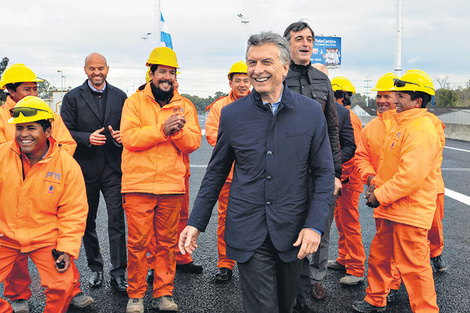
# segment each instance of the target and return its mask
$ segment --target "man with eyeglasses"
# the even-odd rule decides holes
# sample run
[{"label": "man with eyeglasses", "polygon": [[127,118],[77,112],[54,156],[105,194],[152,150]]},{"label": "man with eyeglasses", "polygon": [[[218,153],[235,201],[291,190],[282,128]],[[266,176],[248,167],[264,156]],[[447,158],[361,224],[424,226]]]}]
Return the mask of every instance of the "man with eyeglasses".
[{"label": "man with eyeglasses", "polygon": [[416,70],[406,72],[400,79],[394,78],[394,89],[397,93],[395,101],[397,114],[393,116],[396,124],[386,135],[376,175],[371,180],[366,193],[367,205],[374,208],[374,216],[376,220],[377,232],[370,246],[367,295],[364,299],[353,304],[353,308],[359,312],[382,312],[386,310],[387,298],[393,278],[390,268],[394,262],[408,292],[412,312],[439,312],[437,305],[432,270],[429,260],[428,231],[431,226],[436,208],[438,170],[441,160],[440,155],[442,148],[438,131],[428,115],[425,107],[435,93],[432,81],[426,73]]},{"label": "man with eyeglasses", "polygon": [[[59,149],[58,143],[52,135],[51,123],[56,116],[45,102],[34,96],[28,96],[18,102],[11,112],[11,117],[8,122],[16,126],[15,141],[0,144],[0,282],[5,281],[18,259],[30,257],[37,267],[46,296],[46,306],[43,312],[52,313],[67,311],[79,278],[78,271],[72,259],[78,257],[88,211],[84,182],[80,167],[68,153]],[[12,306],[5,300],[0,299],[0,312],[13,312]]]},{"label": "man with eyeglasses", "polygon": [[[18,102],[27,96],[38,96],[38,90],[37,83],[42,81],[35,74],[32,70],[23,64],[18,63],[8,67],[3,74],[0,83],[0,89],[6,89],[9,95],[3,107],[0,107],[0,144],[15,140],[15,129],[14,124],[9,124],[10,112]],[[28,301],[31,297],[32,293],[29,287],[31,280],[28,270],[28,261],[27,256],[19,256],[10,275],[6,279],[4,285],[4,296],[11,300],[11,304],[16,313],[29,313]],[[58,142],[59,148],[72,156],[77,145],[64,123],[60,115],[53,111],[54,119],[52,125],[51,134]],[[70,304],[77,308],[84,308],[95,302],[90,296],[85,296],[81,291],[79,281],[74,291],[74,296]]]}]

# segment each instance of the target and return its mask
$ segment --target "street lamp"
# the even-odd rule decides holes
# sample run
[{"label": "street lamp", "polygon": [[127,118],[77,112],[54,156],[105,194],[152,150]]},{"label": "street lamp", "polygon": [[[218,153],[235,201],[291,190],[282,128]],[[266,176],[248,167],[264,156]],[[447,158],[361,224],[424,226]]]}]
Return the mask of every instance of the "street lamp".
[{"label": "street lamp", "polygon": [[247,41],[248,31],[249,17],[244,17],[243,14],[240,13],[236,15],[241,19],[241,23],[244,24],[244,54],[246,53]]},{"label": "street lamp", "polygon": [[149,31],[148,33],[142,34],[141,39],[145,40],[144,41],[144,59],[146,58],[146,54],[147,54],[146,50],[147,50],[146,44],[146,40],[148,39],[151,34]]},{"label": "street lamp", "polygon": [[61,76],[61,102],[63,99],[63,94],[64,90],[63,85],[63,80],[65,77],[63,74],[62,70],[57,70],[58,74],[59,72]]}]

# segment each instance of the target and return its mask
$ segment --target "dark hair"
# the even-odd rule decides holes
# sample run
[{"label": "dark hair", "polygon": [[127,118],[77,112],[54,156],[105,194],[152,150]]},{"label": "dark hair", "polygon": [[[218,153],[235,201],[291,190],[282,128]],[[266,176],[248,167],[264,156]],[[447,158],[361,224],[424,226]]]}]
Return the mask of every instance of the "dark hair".
[{"label": "dark hair", "polygon": [[352,92],[345,91],[339,90],[338,90],[334,92],[334,95],[335,99],[341,99],[347,97],[351,98],[352,96]]},{"label": "dark hair", "polygon": [[155,71],[156,69],[157,71],[158,65],[159,64],[151,64],[150,70],[153,74]]},{"label": "dark hair", "polygon": [[308,23],[301,21],[297,21],[299,22],[295,22],[289,25],[284,32],[283,37],[286,38],[287,41],[290,42],[291,36],[291,31],[295,32],[299,32],[307,28],[311,31],[313,39],[315,39],[314,31],[312,29],[308,24]]},{"label": "dark hair", "polygon": [[40,124],[42,127],[45,132],[50,126],[51,128],[51,121],[49,120],[38,120],[40,121],[36,121],[36,123]]},{"label": "dark hair", "polygon": [[411,100],[415,100],[419,98],[423,99],[422,100],[421,108],[426,108],[428,103],[431,101],[432,97],[432,96],[426,93],[419,91],[398,91],[404,93],[411,95],[410,96]]},{"label": "dark hair", "polygon": [[11,90],[15,92],[16,92],[17,88],[24,82],[19,82],[15,83],[10,83],[5,85],[5,86],[7,90]]},{"label": "dark hair", "polygon": [[281,61],[281,63],[285,64],[290,62],[290,50],[288,42],[280,35],[273,32],[262,32],[259,34],[251,35],[249,38],[247,43],[246,56],[251,46],[261,46],[267,44],[273,44],[277,46],[279,51],[278,55]]}]

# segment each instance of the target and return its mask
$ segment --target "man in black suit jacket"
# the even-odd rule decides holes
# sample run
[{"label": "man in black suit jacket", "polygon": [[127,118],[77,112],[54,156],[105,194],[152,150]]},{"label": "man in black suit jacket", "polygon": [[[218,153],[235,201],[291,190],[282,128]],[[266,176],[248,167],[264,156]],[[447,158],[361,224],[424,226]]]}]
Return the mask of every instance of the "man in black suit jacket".
[{"label": "man in black suit jacket", "polygon": [[89,209],[86,228],[83,240],[89,267],[93,272],[92,276],[89,281],[91,287],[100,287],[103,280],[103,259],[100,251],[96,228],[96,220],[100,191],[103,193],[107,208],[108,216],[108,225],[111,265],[111,284],[121,291],[126,291],[127,285],[125,277],[127,262],[124,215],[121,197],[121,159],[122,147],[119,129],[123,104],[127,97],[123,91],[107,83],[106,79],[109,69],[105,58],[97,53],[92,53],[85,60],[85,72],[88,78],[82,85],[73,89],[64,96],[61,111],[62,117],[77,145],[74,157],[80,165],[85,179]]}]

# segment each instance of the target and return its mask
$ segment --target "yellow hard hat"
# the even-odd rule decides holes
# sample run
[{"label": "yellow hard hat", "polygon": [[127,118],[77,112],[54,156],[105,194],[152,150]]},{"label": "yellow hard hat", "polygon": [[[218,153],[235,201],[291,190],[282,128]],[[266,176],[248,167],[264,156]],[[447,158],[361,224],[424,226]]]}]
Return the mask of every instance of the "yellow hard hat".
[{"label": "yellow hard hat", "polygon": [[23,64],[18,63],[10,66],[5,70],[2,76],[0,83],[0,89],[6,89],[6,84],[11,84],[23,82],[42,82],[43,80],[37,78],[34,72]]},{"label": "yellow hard hat", "polygon": [[151,80],[149,76],[150,68],[149,68],[146,73],[146,78],[145,76],[146,82],[147,83],[151,81]]},{"label": "yellow hard hat", "polygon": [[386,73],[378,80],[376,86],[370,90],[375,91],[393,91],[394,85],[394,79],[397,79],[398,77],[396,74],[392,73]]},{"label": "yellow hard hat", "polygon": [[331,81],[333,91],[341,91],[352,92],[353,94],[356,93],[355,89],[353,85],[350,80],[344,77],[340,76],[333,78]]},{"label": "yellow hard hat", "polygon": [[42,120],[47,120],[54,121],[54,114],[50,107],[42,100],[40,98],[33,96],[28,96],[17,102],[14,108],[10,110],[12,117],[7,122],[13,124],[27,123],[34,122]]},{"label": "yellow hard hat", "polygon": [[153,49],[150,55],[146,64],[146,66],[150,67],[152,65],[163,65],[178,68],[177,59],[175,52],[171,49],[167,47],[158,47],[154,49]]},{"label": "yellow hard hat", "polygon": [[393,90],[398,91],[418,91],[426,93],[432,96],[436,95],[433,82],[430,76],[425,72],[421,70],[416,69],[412,69],[407,71],[400,79],[394,79],[394,86]]},{"label": "yellow hard hat", "polygon": [[227,76],[230,81],[231,77],[231,74],[240,73],[247,74],[247,66],[245,62],[243,61],[238,61],[232,65],[229,72]]}]

